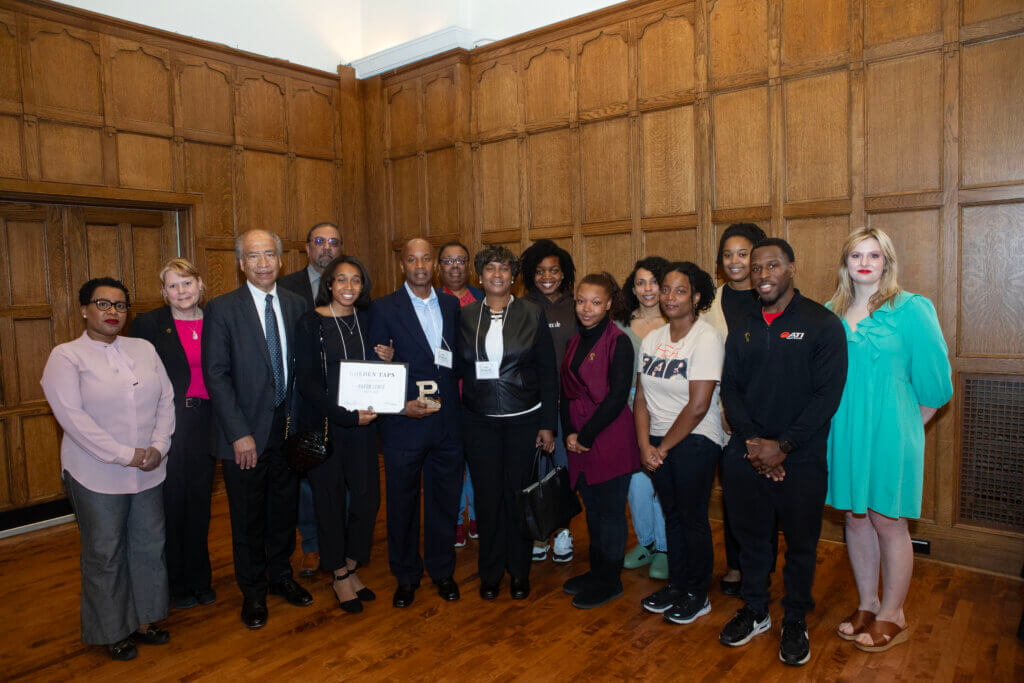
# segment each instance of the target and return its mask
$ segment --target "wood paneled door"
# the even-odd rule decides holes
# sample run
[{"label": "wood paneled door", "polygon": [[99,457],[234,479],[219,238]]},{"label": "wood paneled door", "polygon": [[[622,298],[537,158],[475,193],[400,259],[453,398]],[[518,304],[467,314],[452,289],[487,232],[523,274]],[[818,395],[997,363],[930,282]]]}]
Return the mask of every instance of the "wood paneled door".
[{"label": "wood paneled door", "polygon": [[78,288],[90,277],[109,276],[122,280],[130,290],[134,311],[148,310],[162,304],[158,278],[159,270],[169,257],[179,254],[178,215],[173,212],[0,202],[0,510],[22,507],[63,497],[60,475],[60,429],[54,419],[38,382],[52,347],[80,335],[83,330],[77,297]]}]

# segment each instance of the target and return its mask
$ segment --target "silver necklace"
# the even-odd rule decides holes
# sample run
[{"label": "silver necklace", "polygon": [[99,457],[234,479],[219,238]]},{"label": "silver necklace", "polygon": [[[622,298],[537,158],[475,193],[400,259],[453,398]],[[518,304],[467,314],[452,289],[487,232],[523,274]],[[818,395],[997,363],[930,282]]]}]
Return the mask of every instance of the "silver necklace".
[{"label": "silver necklace", "polygon": [[[329,302],[329,310],[330,310],[341,340],[345,359],[349,360],[349,355],[347,351],[347,345],[345,341],[345,336],[342,332],[339,322],[339,318],[335,313],[333,309],[333,302]],[[365,345],[359,323],[358,317],[354,312],[355,324],[351,327],[343,321],[342,322],[352,335],[358,330],[361,345],[362,357],[364,361],[366,360]]]}]

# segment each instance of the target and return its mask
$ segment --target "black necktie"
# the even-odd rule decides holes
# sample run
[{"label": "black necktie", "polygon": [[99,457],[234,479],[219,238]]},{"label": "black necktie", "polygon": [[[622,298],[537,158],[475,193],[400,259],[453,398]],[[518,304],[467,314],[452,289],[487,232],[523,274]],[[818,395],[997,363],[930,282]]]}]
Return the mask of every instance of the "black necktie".
[{"label": "black necktie", "polygon": [[277,318],[273,306],[273,295],[267,294],[264,314],[266,342],[271,361],[275,385],[274,402],[277,408],[285,399],[286,391],[281,342],[277,322]]}]

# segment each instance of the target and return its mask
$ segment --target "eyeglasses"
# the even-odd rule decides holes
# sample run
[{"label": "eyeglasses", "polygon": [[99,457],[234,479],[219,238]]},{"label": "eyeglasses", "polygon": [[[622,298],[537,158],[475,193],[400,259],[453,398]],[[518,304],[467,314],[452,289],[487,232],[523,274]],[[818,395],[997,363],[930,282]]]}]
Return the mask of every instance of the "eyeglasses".
[{"label": "eyeglasses", "polygon": [[441,263],[448,266],[456,264],[461,265],[465,265],[469,262],[467,258],[449,258],[451,257],[439,259]]},{"label": "eyeglasses", "polygon": [[114,302],[107,299],[94,299],[89,302],[95,304],[96,308],[101,311],[108,311],[112,307],[118,312],[126,312],[131,306],[127,303],[122,301]]},{"label": "eyeglasses", "polygon": [[341,244],[341,240],[337,238],[332,238],[316,237],[312,238],[311,242],[317,246],[324,246],[326,243],[333,247],[337,247]]}]

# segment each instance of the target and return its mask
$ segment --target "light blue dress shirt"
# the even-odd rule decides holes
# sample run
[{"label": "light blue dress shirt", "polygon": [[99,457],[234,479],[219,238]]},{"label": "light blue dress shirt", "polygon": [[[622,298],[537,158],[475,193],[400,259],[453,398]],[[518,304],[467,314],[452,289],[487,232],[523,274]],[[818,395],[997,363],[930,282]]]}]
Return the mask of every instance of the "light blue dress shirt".
[{"label": "light blue dress shirt", "polygon": [[403,284],[411,300],[416,315],[427,340],[432,349],[442,348],[442,342],[443,322],[438,297],[433,287],[429,288],[430,296],[425,300],[415,295],[407,283]]}]

